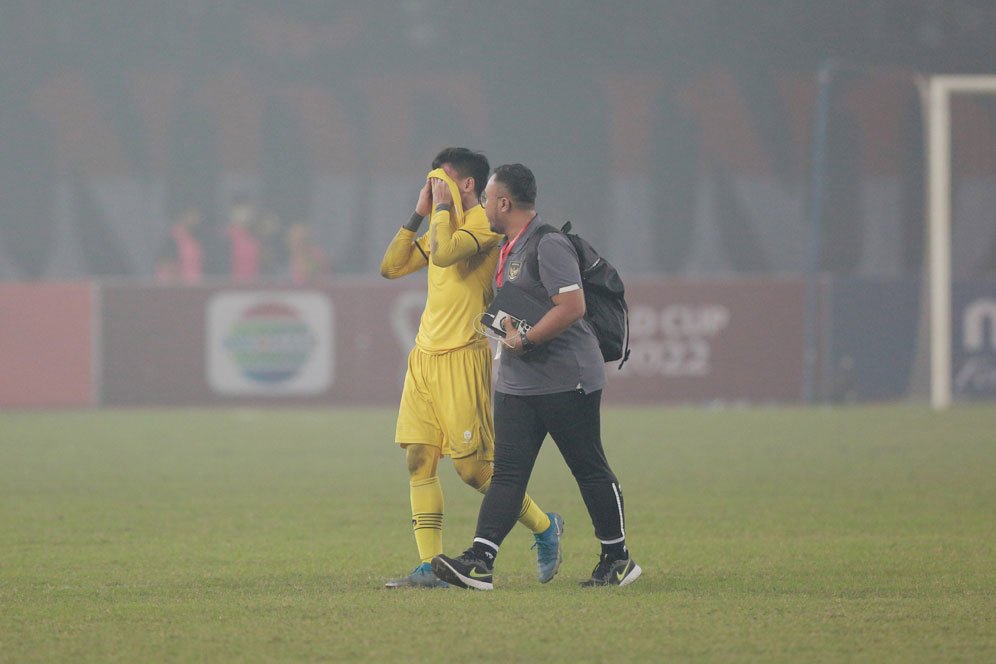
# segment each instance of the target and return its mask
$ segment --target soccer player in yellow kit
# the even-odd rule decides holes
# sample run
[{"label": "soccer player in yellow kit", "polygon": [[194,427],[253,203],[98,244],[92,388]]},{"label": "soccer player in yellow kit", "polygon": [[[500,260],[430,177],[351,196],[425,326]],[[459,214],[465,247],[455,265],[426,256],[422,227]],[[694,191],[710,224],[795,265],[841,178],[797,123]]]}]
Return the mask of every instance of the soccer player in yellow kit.
[{"label": "soccer player in yellow kit", "polygon": [[[410,352],[397,423],[396,442],[405,449],[408,466],[413,529],[421,562],[409,575],[386,582],[387,587],[447,587],[431,570],[430,559],[442,553],[443,494],[437,473],[439,458],[448,455],[462,480],[482,493],[486,493],[492,477],[494,438],[491,408],[491,350],[487,340],[475,331],[475,323],[493,299],[493,279],[501,236],[491,231],[478,199],[490,173],[486,156],[464,148],[448,148],[437,154],[410,221],[398,231],[385,253],[380,270],[384,278],[395,279],[427,267],[428,293],[414,348]],[[561,560],[560,538],[564,521],[557,513],[544,513],[526,494],[519,515],[519,521],[534,533],[539,581],[545,583],[557,573]],[[429,232],[416,238],[421,221],[431,212]]]}]

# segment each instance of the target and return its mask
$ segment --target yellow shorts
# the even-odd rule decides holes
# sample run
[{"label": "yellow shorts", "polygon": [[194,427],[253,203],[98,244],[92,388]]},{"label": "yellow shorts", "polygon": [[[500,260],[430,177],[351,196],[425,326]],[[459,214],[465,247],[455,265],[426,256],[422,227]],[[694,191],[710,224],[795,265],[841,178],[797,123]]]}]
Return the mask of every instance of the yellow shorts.
[{"label": "yellow shorts", "polygon": [[396,428],[396,442],[404,447],[410,444],[426,444],[441,448],[441,454],[456,459],[476,455],[482,460],[493,461],[494,438],[491,403],[492,371],[492,355],[489,345],[471,347],[437,355],[425,353],[416,347],[410,353]]}]

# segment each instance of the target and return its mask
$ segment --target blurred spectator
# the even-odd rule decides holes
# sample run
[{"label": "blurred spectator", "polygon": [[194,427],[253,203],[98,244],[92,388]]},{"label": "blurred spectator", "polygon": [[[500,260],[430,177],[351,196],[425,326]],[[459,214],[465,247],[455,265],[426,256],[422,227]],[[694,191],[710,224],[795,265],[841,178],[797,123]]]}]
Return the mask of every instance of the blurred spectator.
[{"label": "blurred spectator", "polygon": [[251,227],[260,244],[259,276],[274,277],[281,275],[287,261],[285,248],[283,240],[284,236],[282,223],[276,215],[267,211],[261,211],[255,216],[255,220]]},{"label": "blurred spectator", "polygon": [[164,283],[171,283],[178,282],[180,278],[180,272],[178,256],[175,244],[171,239],[167,239],[161,246],[156,261],[155,277],[157,281]]},{"label": "blurred spectator", "polygon": [[188,284],[199,283],[203,275],[204,253],[198,230],[202,223],[203,217],[201,210],[196,207],[189,207],[183,211],[171,228],[158,258],[156,273],[157,279],[164,282],[180,282]]},{"label": "blurred spectator", "polygon": [[331,265],[327,254],[314,240],[310,226],[300,222],[291,225],[288,229],[286,235],[286,241],[289,257],[289,267],[292,280],[296,284],[302,284],[311,283],[328,277],[331,273]]},{"label": "blurred spectator", "polygon": [[245,194],[234,197],[230,211],[229,222],[224,231],[229,243],[230,253],[230,275],[234,281],[241,282],[251,281],[258,278],[260,271],[262,247],[256,228],[258,215],[256,207]]}]

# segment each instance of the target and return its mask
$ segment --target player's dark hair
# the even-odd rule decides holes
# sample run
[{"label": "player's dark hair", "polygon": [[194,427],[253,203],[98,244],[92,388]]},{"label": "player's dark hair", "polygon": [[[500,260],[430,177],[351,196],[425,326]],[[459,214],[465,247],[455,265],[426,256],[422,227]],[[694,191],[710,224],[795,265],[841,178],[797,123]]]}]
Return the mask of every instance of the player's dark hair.
[{"label": "player's dark hair", "polygon": [[493,175],[496,182],[501,183],[508,191],[512,199],[521,206],[530,208],[534,206],[537,193],[536,181],[532,171],[521,163],[503,165],[496,168]]},{"label": "player's dark hair", "polygon": [[480,196],[486,185],[490,168],[490,164],[484,154],[460,147],[451,147],[443,150],[435,157],[432,163],[432,169],[440,168],[444,164],[449,163],[462,178],[470,177],[474,178],[476,195]]}]

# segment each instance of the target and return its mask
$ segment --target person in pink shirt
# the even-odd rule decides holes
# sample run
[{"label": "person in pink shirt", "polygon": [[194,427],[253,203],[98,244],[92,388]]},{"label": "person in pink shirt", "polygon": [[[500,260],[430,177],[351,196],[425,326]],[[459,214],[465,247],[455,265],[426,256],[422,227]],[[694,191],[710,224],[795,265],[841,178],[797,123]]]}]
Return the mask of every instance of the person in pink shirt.
[{"label": "person in pink shirt", "polygon": [[199,208],[188,208],[181,216],[176,224],[172,227],[171,232],[177,248],[180,281],[190,284],[201,282],[203,274],[204,254],[202,245],[198,235],[198,229],[202,222],[202,214]]},{"label": "person in pink shirt", "polygon": [[230,250],[230,275],[234,281],[239,282],[251,281],[257,279],[259,275],[262,249],[260,240],[255,231],[254,226],[256,218],[256,208],[247,198],[241,197],[234,200],[231,210],[229,223],[224,232],[229,242]]}]

